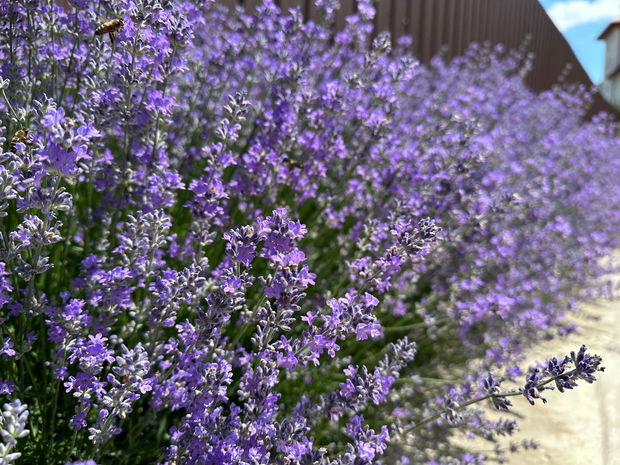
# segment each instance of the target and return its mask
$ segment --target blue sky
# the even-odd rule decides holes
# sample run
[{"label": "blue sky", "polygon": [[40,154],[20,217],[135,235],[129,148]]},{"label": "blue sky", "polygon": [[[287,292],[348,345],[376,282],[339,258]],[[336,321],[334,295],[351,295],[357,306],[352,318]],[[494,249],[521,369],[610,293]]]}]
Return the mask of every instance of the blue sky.
[{"label": "blue sky", "polygon": [[594,83],[599,83],[603,80],[604,62],[604,42],[596,40],[598,36],[612,20],[620,15],[620,0],[538,0],[545,8],[558,28],[562,31],[586,70],[587,70]]}]

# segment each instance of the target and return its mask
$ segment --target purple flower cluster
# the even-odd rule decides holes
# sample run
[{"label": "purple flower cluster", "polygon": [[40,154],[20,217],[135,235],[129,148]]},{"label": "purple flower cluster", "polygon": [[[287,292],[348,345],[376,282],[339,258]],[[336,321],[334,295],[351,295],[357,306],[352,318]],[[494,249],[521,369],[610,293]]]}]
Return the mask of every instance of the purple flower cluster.
[{"label": "purple flower cluster", "polygon": [[28,436],[30,432],[26,427],[27,420],[29,415],[26,405],[22,404],[19,399],[14,399],[12,402],[4,404],[0,416],[0,436],[2,440],[0,443],[0,464],[5,465],[10,464],[21,457],[21,453],[13,451],[17,443],[17,440]]},{"label": "purple flower cluster", "polygon": [[317,0],[318,17],[306,23],[299,8],[282,12],[273,0],[265,0],[252,15],[227,9],[216,1],[123,0],[50,2],[0,0],[0,396],[5,396],[0,463],[134,464],[267,464],[484,463],[485,457],[443,447],[456,426],[491,439],[515,431],[514,420],[490,421],[473,404],[489,398],[498,410],[508,410],[510,395],[523,395],[532,403],[553,382],[560,392],[574,387],[579,379],[592,382],[602,360],[584,350],[528,371],[521,390],[503,392],[492,373],[503,369],[510,380],[519,376],[524,349],[542,339],[574,331],[564,318],[580,299],[603,295],[604,258],[617,246],[620,212],[620,144],[613,121],[603,114],[587,122],[588,92],[565,84],[538,95],[524,85],[527,56],[475,45],[461,58],[421,66],[406,52],[410,39],[373,33],[374,2],[361,0],[341,31],[332,30],[338,0]]}]

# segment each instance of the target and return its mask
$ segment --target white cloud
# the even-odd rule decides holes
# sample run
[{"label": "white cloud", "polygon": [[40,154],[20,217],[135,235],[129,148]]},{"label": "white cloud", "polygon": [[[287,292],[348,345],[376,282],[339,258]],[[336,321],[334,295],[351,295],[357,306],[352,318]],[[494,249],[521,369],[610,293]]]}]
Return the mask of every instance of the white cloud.
[{"label": "white cloud", "polygon": [[562,31],[565,31],[576,26],[602,20],[612,20],[620,15],[620,0],[595,0],[591,1],[583,0],[570,0],[566,1],[560,1],[553,4],[547,10],[549,15],[558,28]]}]

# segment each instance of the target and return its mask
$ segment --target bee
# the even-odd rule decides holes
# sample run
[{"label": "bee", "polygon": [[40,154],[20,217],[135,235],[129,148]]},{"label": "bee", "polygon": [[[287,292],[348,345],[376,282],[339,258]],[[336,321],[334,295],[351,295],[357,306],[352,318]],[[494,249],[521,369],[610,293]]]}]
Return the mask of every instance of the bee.
[{"label": "bee", "polygon": [[289,170],[292,170],[296,168],[301,168],[301,165],[295,161],[287,157],[284,157],[283,161]]},{"label": "bee", "polygon": [[116,35],[122,28],[124,25],[124,21],[121,19],[113,19],[104,22],[97,26],[95,30],[95,35],[100,35],[109,34],[111,43],[114,43]]},{"label": "bee", "polygon": [[11,141],[10,147],[14,152],[17,143],[22,143],[26,145],[32,145],[34,141],[32,137],[27,129],[20,129],[16,131]]}]

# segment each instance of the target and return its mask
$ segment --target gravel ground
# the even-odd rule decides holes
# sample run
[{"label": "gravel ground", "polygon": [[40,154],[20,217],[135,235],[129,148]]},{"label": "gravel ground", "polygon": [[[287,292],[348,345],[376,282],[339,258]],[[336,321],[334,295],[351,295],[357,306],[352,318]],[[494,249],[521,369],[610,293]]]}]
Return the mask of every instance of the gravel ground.
[{"label": "gravel ground", "polygon": [[512,455],[506,463],[515,465],[620,465],[620,300],[584,304],[574,319],[581,329],[579,333],[562,340],[551,341],[540,346],[530,353],[529,360],[544,360],[546,355],[560,355],[576,349],[584,342],[591,352],[602,355],[606,371],[598,375],[598,381],[591,385],[583,382],[575,391],[562,394],[555,391],[547,391],[545,397],[549,400],[546,405],[530,406],[525,399],[515,398],[514,403],[517,411],[525,416],[520,420],[520,430],[513,439],[532,437],[538,440],[541,447],[537,450],[526,451]]}]

